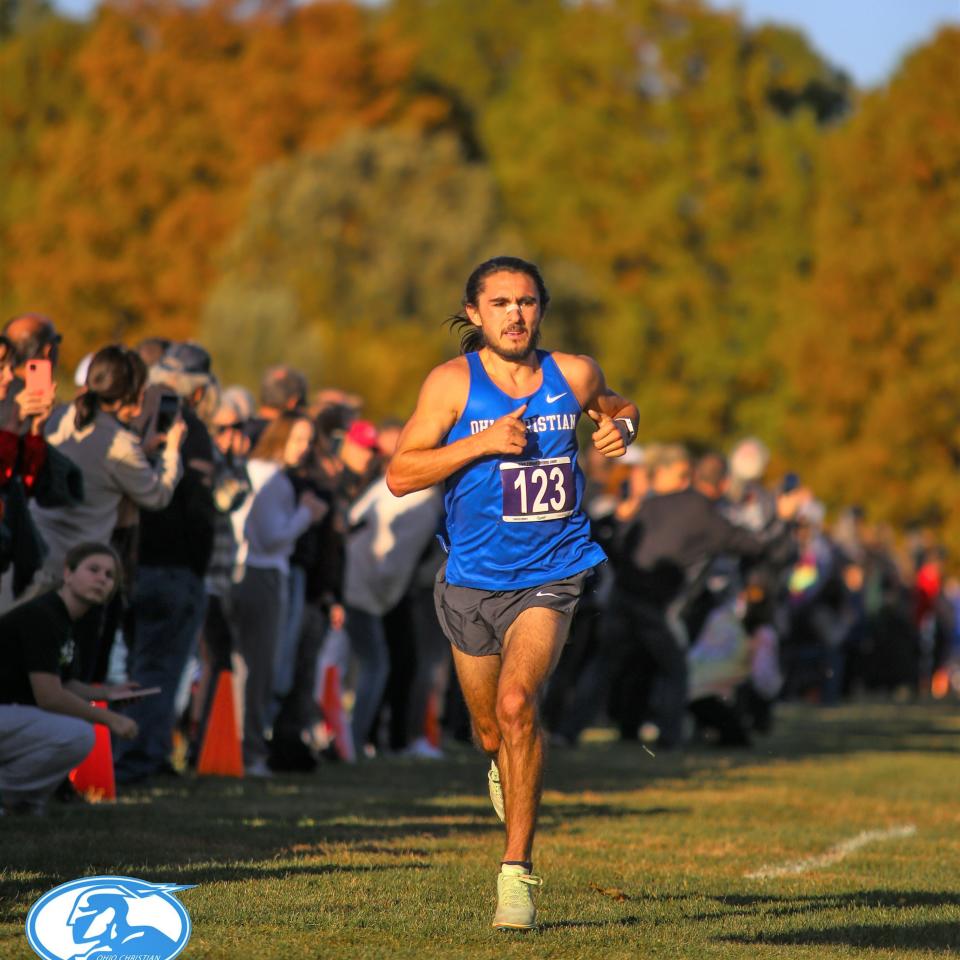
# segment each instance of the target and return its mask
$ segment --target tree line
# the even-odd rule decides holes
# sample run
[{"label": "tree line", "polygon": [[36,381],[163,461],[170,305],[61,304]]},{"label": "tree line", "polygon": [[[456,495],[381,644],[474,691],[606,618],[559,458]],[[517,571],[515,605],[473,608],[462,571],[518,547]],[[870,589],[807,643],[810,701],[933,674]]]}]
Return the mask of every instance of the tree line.
[{"label": "tree line", "polygon": [[297,5],[281,0],[115,0],[81,23],[57,15],[37,0],[0,0],[0,306],[7,315],[27,309],[49,312],[71,332],[64,346],[68,364],[103,341],[156,334],[203,339],[227,380],[253,383],[265,363],[288,360],[305,369],[314,382],[361,392],[372,415],[407,415],[423,372],[457,347],[441,323],[456,310],[465,274],[481,258],[507,250],[539,261],[552,288],[548,343],[597,355],[617,387],[639,400],[645,437],[722,447],[749,432],[760,436],[830,503],[862,502],[877,520],[941,524],[960,548],[960,321],[960,83],[960,28],[947,28],[908,55],[884,87],[859,91],[795,29],[755,26],[697,0],[484,0],[398,0],[375,6],[336,1]]}]

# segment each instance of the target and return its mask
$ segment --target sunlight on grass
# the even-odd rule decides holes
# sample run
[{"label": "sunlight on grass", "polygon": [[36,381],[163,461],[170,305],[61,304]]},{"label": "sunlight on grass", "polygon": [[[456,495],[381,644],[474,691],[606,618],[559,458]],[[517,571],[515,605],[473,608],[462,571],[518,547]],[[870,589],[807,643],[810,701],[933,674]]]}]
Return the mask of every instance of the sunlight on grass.
[{"label": "sunlight on grass", "polygon": [[[197,885],[181,895],[195,928],[184,957],[265,960],[299,958],[549,957],[600,960],[619,958],[918,958],[960,949],[959,720],[950,706],[864,706],[822,711],[790,706],[773,736],[752,751],[647,755],[635,744],[620,744],[606,731],[593,731],[584,748],[550,753],[535,866],[546,879],[538,898],[542,928],[532,935],[505,937],[490,930],[503,830],[488,804],[483,757],[452,744],[446,761],[426,764],[384,761],[354,766],[323,766],[315,775],[284,776],[268,783],[187,778],[173,786],[130,791],[114,806],[56,808],[46,820],[0,821],[0,957],[33,958],[22,932],[26,911],[39,894],[67,879],[107,872]],[[750,872],[810,860],[811,866],[795,876],[746,877]],[[912,824],[917,832],[861,843],[850,840]],[[839,859],[825,856],[845,843],[852,847]]]}]

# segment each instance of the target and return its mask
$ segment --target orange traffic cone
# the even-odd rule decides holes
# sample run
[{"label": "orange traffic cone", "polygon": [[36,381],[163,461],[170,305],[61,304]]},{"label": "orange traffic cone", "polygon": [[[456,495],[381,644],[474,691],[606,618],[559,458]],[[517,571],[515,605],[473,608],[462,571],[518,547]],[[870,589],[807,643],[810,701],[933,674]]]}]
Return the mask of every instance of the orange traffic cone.
[{"label": "orange traffic cone", "polygon": [[[95,744],[88,756],[69,774],[69,778],[75,789],[91,802],[114,801],[116,796],[114,769],[110,731],[105,725],[99,723],[94,726]],[[93,704],[99,708],[107,708],[105,701],[97,701]]]},{"label": "orange traffic cone", "polygon": [[203,774],[242,778],[244,774],[241,745],[234,700],[232,674],[230,670],[222,670],[217,681],[217,685],[197,766],[197,774]]},{"label": "orange traffic cone", "polygon": [[341,759],[347,762],[355,762],[355,753],[351,730],[344,714],[340,686],[338,665],[328,665],[325,671],[322,702],[321,706],[326,724],[332,734],[335,748]]},{"label": "orange traffic cone", "polygon": [[424,721],[424,734],[429,743],[436,748],[440,748],[441,744],[441,734],[438,713],[438,694],[434,691],[429,694]]}]

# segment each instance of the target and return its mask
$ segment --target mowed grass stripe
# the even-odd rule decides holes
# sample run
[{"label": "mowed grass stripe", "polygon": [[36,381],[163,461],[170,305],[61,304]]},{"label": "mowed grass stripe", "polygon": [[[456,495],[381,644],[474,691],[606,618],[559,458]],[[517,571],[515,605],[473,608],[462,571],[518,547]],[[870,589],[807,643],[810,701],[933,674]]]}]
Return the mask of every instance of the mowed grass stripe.
[{"label": "mowed grass stripe", "polygon": [[754,871],[749,872],[744,875],[747,879],[767,879],[804,873],[831,865],[839,862],[868,844],[914,836],[917,832],[914,824],[885,829],[865,831],[853,837],[836,844],[823,854],[776,866],[766,866]]},{"label": "mowed grass stripe", "polygon": [[[829,710],[795,707],[782,710],[778,729],[752,751],[646,755],[637,745],[618,744],[599,731],[579,750],[551,752],[535,868],[547,881],[538,895],[542,928],[531,936],[498,934],[490,929],[502,830],[486,797],[485,764],[470,748],[453,746],[442,763],[389,759],[263,783],[191,779],[161,788],[130,791],[112,808],[58,808],[47,821],[0,820],[0,958],[32,958],[22,927],[31,902],[52,886],[76,877],[107,872],[199,885],[180,896],[193,918],[194,935],[182,957],[197,958],[552,957],[597,960],[619,957],[734,958],[924,957],[960,949],[960,726],[955,705],[861,705]],[[792,876],[750,879],[744,873],[815,857],[848,838],[913,824],[917,834],[860,846],[844,858]]]}]

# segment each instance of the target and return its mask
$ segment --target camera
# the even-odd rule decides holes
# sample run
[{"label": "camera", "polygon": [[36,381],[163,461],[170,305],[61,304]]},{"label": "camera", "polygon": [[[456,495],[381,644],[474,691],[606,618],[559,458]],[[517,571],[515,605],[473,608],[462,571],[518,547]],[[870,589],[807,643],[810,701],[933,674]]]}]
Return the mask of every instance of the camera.
[{"label": "camera", "polygon": [[181,406],[181,400],[176,394],[165,393],[160,396],[154,423],[155,434],[166,434],[180,414]]}]

